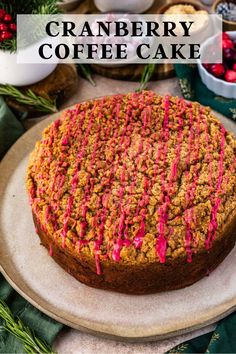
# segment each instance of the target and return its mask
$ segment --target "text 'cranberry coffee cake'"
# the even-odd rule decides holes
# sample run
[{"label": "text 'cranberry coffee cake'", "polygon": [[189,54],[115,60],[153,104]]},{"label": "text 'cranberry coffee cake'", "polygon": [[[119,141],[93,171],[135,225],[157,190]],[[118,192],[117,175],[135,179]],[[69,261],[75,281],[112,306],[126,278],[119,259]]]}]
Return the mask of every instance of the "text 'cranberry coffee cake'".
[{"label": "text 'cranberry coffee cake'", "polygon": [[209,109],[197,103],[190,103],[177,97],[161,96],[149,91],[108,97],[79,104],[74,109],[65,111],[61,117],[44,130],[42,140],[37,143],[29,162],[27,184],[36,229],[43,245],[48,249],[51,256],[68,272],[82,282],[90,286],[133,294],[142,294],[177,289],[191,284],[208,274],[223,260],[233,247],[236,237],[236,142],[233,137],[214,116]]}]

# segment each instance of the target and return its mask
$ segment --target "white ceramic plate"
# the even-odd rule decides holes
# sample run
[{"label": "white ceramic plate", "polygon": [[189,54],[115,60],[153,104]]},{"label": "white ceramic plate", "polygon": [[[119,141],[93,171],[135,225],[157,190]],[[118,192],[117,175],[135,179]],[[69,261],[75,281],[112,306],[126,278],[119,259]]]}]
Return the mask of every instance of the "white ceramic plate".
[{"label": "white ceramic plate", "polygon": [[[28,160],[28,155],[33,148],[36,140],[40,138],[42,129],[58,116],[54,115],[39,123],[20,138],[8,153],[0,165],[0,269],[12,286],[30,302],[45,313],[61,322],[78,329],[103,335],[118,337],[128,340],[144,340],[161,339],[188,332],[214,322],[232,312],[236,307],[236,247],[220,266],[207,277],[187,288],[175,291],[143,296],[132,296],[94,289],[80,283],[58,266],[39,243],[34,227],[25,189],[25,172]],[[235,124],[222,116],[221,118],[227,127],[236,130]]]}]

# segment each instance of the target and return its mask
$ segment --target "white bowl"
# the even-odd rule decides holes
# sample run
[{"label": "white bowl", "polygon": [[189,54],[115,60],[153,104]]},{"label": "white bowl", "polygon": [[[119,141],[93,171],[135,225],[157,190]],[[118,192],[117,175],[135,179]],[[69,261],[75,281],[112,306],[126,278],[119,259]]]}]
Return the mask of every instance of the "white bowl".
[{"label": "white bowl", "polygon": [[0,84],[8,84],[16,86],[23,86],[32,84],[41,81],[54,71],[58,63],[36,64],[21,64],[17,63],[17,54],[6,51],[0,50]]},{"label": "white bowl", "polygon": [[[199,60],[198,62],[198,66],[199,74],[203,83],[207,86],[208,89],[212,91],[216,94],[227,98],[231,98],[236,99],[236,83],[230,83],[221,79],[215,77],[207,71]],[[236,31],[231,31],[226,33],[232,38],[230,39],[236,40]],[[212,40],[213,37],[208,38],[204,43],[204,47],[208,45],[209,45]]]},{"label": "white bowl", "polygon": [[153,5],[154,0],[117,0],[119,1],[113,0],[94,0],[94,2],[97,8],[102,12],[108,12],[112,11],[116,12],[120,11],[122,12],[141,13],[145,11]]}]

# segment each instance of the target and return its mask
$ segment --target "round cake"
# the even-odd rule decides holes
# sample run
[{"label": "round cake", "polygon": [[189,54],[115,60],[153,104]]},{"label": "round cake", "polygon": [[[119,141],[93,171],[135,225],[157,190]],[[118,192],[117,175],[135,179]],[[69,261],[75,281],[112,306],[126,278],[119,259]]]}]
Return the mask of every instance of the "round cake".
[{"label": "round cake", "polygon": [[61,117],[44,130],[42,140],[36,143],[36,147],[31,155],[27,175],[27,185],[36,230],[43,244],[58,264],[80,281],[93,287],[133,294],[145,294],[182,288],[195,282],[207,275],[224,259],[234,246],[236,237],[236,140],[214,116],[209,109],[195,102],[191,103],[177,97],[161,96],[151,91],[145,92],[111,96],[78,104],[74,109],[65,111]]}]

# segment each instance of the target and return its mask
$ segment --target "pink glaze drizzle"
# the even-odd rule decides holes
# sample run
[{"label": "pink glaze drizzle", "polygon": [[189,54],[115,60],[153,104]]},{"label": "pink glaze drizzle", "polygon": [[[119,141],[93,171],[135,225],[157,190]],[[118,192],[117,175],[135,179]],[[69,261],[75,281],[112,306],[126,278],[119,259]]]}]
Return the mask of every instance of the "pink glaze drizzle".
[{"label": "pink glaze drizzle", "polygon": [[[186,167],[189,165],[191,157],[194,161],[195,165],[194,164],[193,181],[194,182],[190,183],[190,171],[186,170],[186,175],[187,183],[188,187],[186,193],[186,206],[187,208],[184,213],[184,219],[186,227],[185,243],[186,247],[187,260],[189,263],[192,262],[192,248],[191,250],[192,240],[194,244],[192,229],[192,225],[194,218],[194,210],[192,204],[192,202],[194,199],[197,186],[199,175],[198,165],[197,164],[199,160],[200,134],[200,120],[201,116],[199,111],[197,117],[197,127],[194,128],[193,116],[192,111],[192,105],[190,102],[190,126],[191,124],[190,131],[188,153],[186,160]],[[195,132],[195,136],[196,144],[193,143],[194,139],[194,130]]]},{"label": "pink glaze drizzle", "polygon": [[[121,216],[119,222],[118,229],[118,233],[116,241],[115,242],[115,237],[114,239],[112,257],[115,262],[118,262],[120,259],[120,252],[122,247],[124,243],[123,237],[125,233],[125,225],[126,213],[122,205],[123,198],[125,186],[125,179],[121,177],[125,175],[126,168],[127,170],[125,163],[124,163],[120,178],[121,178],[121,186],[119,192],[119,207],[121,212]],[[123,130],[122,130],[120,143],[121,147],[124,145],[123,160],[125,161],[126,156],[128,152],[128,149],[130,145],[130,140],[129,136],[126,136],[127,128],[130,118],[131,111],[130,107],[128,107],[125,121]],[[117,166],[118,166],[121,160],[121,155],[120,153]]]},{"label": "pink glaze drizzle", "polygon": [[[168,216],[167,211],[169,201],[165,200],[163,205],[158,208],[158,213],[159,221],[157,225],[157,231],[158,235],[156,245],[156,251],[160,259],[160,263],[164,263],[166,259],[167,242],[167,238],[165,236],[165,224],[166,226]],[[169,129],[168,125],[169,123],[169,110],[170,104],[168,95],[165,98],[165,105],[164,109],[165,109],[164,115],[163,126],[163,138],[164,142],[163,155],[163,170],[161,174],[161,185],[162,193],[160,198],[162,203],[166,196],[165,195],[165,181],[166,165],[167,151],[168,147]]]},{"label": "pink glaze drizzle", "polygon": [[[141,223],[133,241],[133,243],[136,248],[141,248],[146,232],[146,206],[148,205],[149,201],[149,196],[148,191],[150,182],[146,175],[143,179],[143,189],[144,191],[136,210],[136,214],[134,215],[138,216],[140,212],[141,208],[142,209],[141,214]],[[142,148],[139,147],[138,153],[140,154],[142,152],[143,146],[143,140],[145,136],[146,133],[146,129],[151,122],[152,110],[150,106],[149,106],[143,111],[142,120],[142,137],[140,145]],[[144,158],[145,160],[148,156],[148,146],[144,154]]]}]

